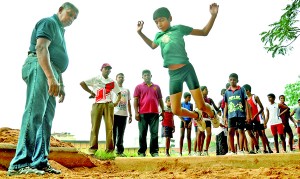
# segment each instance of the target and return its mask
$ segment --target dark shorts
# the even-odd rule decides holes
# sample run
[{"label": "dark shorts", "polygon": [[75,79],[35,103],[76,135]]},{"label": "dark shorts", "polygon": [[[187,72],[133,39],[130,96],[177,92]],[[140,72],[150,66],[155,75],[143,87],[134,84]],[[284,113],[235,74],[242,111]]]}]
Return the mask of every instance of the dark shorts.
[{"label": "dark shorts", "polygon": [[208,127],[211,127],[211,121],[205,121],[206,125],[206,129]]},{"label": "dark shorts", "polygon": [[284,133],[292,133],[292,130],[289,124],[288,124],[284,126]]},{"label": "dark shorts", "polygon": [[[180,127],[180,128],[184,128],[184,124],[181,120]],[[186,121],[187,124],[191,122],[191,119],[190,121]],[[191,129],[192,125],[190,127],[186,127],[186,128]]]},{"label": "dark shorts", "polygon": [[183,91],[183,84],[185,81],[187,85],[189,90],[193,90],[198,88],[200,87],[198,79],[195,71],[193,66],[190,63],[178,69],[174,70],[169,70],[169,93],[170,95],[178,93]]},{"label": "dark shorts", "polygon": [[265,130],[264,124],[260,124],[259,127],[261,131]]},{"label": "dark shorts", "polygon": [[246,130],[251,130],[256,131],[261,130],[260,127],[261,129],[260,122],[258,121],[254,121],[250,123],[245,123],[245,126]]},{"label": "dark shorts", "polygon": [[168,126],[162,126],[162,137],[166,137],[173,138],[173,128]]},{"label": "dark shorts", "polygon": [[228,121],[228,128],[232,128],[244,130],[245,128],[245,118],[235,117],[233,118],[229,118]]},{"label": "dark shorts", "polygon": [[216,135],[216,155],[225,155],[228,151],[227,137],[224,132],[223,130],[220,134]]},{"label": "dark shorts", "polygon": [[196,134],[198,131],[198,126],[194,126],[195,132]]}]

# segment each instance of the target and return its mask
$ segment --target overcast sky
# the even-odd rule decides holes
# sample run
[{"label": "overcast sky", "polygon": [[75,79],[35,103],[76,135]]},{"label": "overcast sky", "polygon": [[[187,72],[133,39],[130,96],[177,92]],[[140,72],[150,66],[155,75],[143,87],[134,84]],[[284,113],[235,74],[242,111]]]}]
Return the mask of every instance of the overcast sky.
[{"label": "overcast sky", "polygon": [[[68,69],[63,75],[66,94],[65,102],[57,105],[56,115],[53,124],[52,132],[71,132],[77,139],[89,140],[90,128],[90,111],[93,100],[87,99],[89,95],[79,86],[80,82],[100,74],[101,65],[106,62],[112,64],[112,71],[110,77],[114,78],[117,73],[123,72],[125,76],[124,87],[129,88],[132,95],[136,85],[143,82],[141,72],[145,69],[151,70],[153,76],[152,81],[161,86],[164,99],[168,94],[168,76],[167,69],[162,67],[162,60],[159,48],[152,50],[143,42],[136,32],[137,21],[141,20],[145,22],[143,31],[150,39],[154,39],[155,34],[158,30],[152,19],[152,14],[155,9],[164,6],[169,8],[173,17],[172,25],[181,24],[197,28],[203,28],[210,18],[209,5],[214,2],[219,4],[219,13],[211,32],[207,37],[188,36],[185,38],[187,51],[189,57],[196,70],[201,85],[208,86],[209,95],[216,103],[221,99],[220,92],[227,82],[229,74],[234,72],[239,75],[239,85],[250,84],[253,92],[259,96],[265,107],[268,103],[266,95],[273,92],[277,97],[283,93],[285,85],[296,81],[300,71],[299,66],[300,46],[298,40],[294,44],[295,49],[288,56],[279,56],[274,59],[263,48],[263,44],[260,40],[260,33],[269,29],[268,25],[278,20],[283,12],[282,9],[292,1],[282,0],[254,0],[250,1],[230,0],[226,1],[190,0],[183,1],[175,0],[170,1],[164,0],[133,0],[91,1],[73,0],[72,2],[78,7],[80,12],[78,17],[71,26],[66,28],[65,35],[70,62]],[[33,0],[22,1],[1,1],[0,11],[1,23],[0,43],[1,49],[1,87],[2,103],[0,113],[0,127],[20,128],[26,97],[26,86],[21,77],[21,71],[29,46],[30,35],[35,24],[41,18],[51,16],[58,11],[59,6],[65,1]],[[134,119],[133,124],[127,125],[125,133],[125,147],[131,145],[138,137],[137,123]],[[175,117],[176,127],[175,139],[179,142],[179,119]],[[100,141],[105,139],[104,121],[102,123],[99,136]]]}]

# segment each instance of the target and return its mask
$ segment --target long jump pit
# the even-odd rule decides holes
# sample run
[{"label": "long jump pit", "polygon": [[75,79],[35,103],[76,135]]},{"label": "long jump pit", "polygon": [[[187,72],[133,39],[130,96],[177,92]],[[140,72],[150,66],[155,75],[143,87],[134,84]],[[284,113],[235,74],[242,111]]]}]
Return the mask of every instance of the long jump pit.
[{"label": "long jump pit", "polygon": [[[161,153],[161,157],[118,157],[113,160],[100,160],[91,156],[78,151],[73,147],[58,141],[54,141],[55,146],[51,146],[49,157],[49,161],[51,166],[62,171],[60,175],[51,174],[47,174],[40,176],[32,174],[22,175],[10,177],[6,176],[7,168],[15,153],[16,144],[11,144],[3,139],[3,128],[0,128],[0,159],[0,178],[71,178],[146,178],[180,178],[184,179],[189,178],[242,178],[300,178],[300,152],[289,153],[269,154],[256,154],[225,156],[208,156],[164,157]],[[6,132],[9,132],[10,128],[5,128]],[[11,132],[9,135],[18,135]]]}]

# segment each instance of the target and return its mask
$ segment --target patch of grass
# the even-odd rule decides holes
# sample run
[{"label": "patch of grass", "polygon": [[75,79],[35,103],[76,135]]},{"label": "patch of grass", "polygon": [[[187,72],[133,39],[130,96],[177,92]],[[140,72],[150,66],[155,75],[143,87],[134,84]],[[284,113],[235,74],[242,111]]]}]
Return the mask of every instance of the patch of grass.
[{"label": "patch of grass", "polygon": [[116,156],[114,152],[108,152],[101,150],[97,150],[96,154],[95,152],[95,157],[101,160],[113,160],[117,157]]},{"label": "patch of grass", "polygon": [[138,154],[136,153],[128,152],[124,152],[124,154],[128,157],[138,157]]}]

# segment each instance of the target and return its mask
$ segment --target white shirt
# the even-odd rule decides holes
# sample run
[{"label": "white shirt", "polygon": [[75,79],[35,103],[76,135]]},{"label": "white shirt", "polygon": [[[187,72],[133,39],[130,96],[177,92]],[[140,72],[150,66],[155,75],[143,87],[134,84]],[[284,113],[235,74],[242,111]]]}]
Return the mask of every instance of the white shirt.
[{"label": "white shirt", "polygon": [[[223,127],[219,126],[218,128],[212,128],[214,129],[211,129],[215,131],[215,135],[217,135],[221,133],[222,132],[224,132],[224,135],[227,136],[227,129]],[[224,126],[224,122],[221,117],[219,121],[221,125],[222,123]]]},{"label": "white shirt", "polygon": [[120,92],[120,89],[118,85],[115,81],[110,78],[105,79],[102,75],[100,75],[95,77],[94,77],[85,81],[83,82],[85,82],[87,86],[91,86],[93,89],[93,91],[96,95],[95,99],[95,103],[103,103],[112,102],[112,93],[113,91],[116,95],[117,94]]},{"label": "white shirt", "polygon": [[[119,87],[121,91],[121,99],[119,103],[114,109],[114,114],[117,115],[124,116],[128,116],[128,100],[131,100],[130,93],[131,92],[127,89],[122,87]],[[113,101],[115,102],[117,99],[117,95],[113,95]]]},{"label": "white shirt", "polygon": [[280,117],[279,118],[280,110],[279,112],[279,107],[278,103],[273,103],[275,104],[269,104],[271,105],[267,106],[267,108],[269,112],[269,118],[268,123],[269,121],[270,125],[274,125],[282,123],[282,121]]}]

